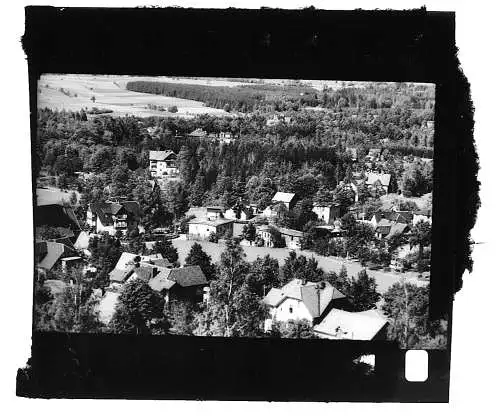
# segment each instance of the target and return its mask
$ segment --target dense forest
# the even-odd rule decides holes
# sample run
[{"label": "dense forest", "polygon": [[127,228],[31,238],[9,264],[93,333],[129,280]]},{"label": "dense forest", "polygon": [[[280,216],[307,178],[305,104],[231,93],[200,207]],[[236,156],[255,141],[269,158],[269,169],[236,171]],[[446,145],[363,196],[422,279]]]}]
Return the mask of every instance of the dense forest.
[{"label": "dense forest", "polygon": [[286,111],[297,110],[305,106],[314,107],[321,107],[338,110],[345,108],[370,109],[390,109],[396,107],[408,109],[433,110],[434,104],[434,88],[430,86],[407,84],[403,83],[382,85],[368,84],[365,88],[353,87],[347,87],[335,90],[325,87],[320,91],[309,87],[292,85],[281,86],[269,84],[255,84],[232,87],[210,86],[147,81],[131,81],[126,84],[127,89],[132,91],[200,101],[209,106],[230,111],[251,112],[259,110],[276,111]]}]

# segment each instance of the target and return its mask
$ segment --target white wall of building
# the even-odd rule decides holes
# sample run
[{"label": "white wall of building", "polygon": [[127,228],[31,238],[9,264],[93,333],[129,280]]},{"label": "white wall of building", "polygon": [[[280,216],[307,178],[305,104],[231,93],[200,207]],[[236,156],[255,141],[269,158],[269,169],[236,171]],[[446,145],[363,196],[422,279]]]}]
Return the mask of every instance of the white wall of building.
[{"label": "white wall of building", "polygon": [[293,320],[297,321],[302,319],[306,319],[310,322],[314,321],[312,317],[302,301],[296,300],[298,299],[286,298],[278,307],[270,309],[270,314],[273,319],[280,322],[285,322]]}]

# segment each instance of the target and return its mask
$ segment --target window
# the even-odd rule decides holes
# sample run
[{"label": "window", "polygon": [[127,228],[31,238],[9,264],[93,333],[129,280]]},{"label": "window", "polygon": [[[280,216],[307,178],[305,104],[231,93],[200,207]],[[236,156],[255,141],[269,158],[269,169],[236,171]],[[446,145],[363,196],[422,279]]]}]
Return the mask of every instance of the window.
[{"label": "window", "polygon": [[289,307],[289,311],[292,315],[293,312],[293,308],[291,307]]}]

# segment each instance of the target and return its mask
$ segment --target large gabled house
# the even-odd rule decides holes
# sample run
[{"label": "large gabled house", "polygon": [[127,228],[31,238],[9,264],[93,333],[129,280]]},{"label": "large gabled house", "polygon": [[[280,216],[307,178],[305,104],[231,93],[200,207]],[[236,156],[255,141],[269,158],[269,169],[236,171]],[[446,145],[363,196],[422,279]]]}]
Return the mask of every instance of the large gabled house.
[{"label": "large gabled house", "polygon": [[391,174],[371,172],[367,173],[367,179],[365,183],[369,191],[374,192],[379,191],[384,194],[388,194],[391,189]]},{"label": "large gabled house", "polygon": [[174,177],[178,176],[179,172],[177,165],[177,156],[171,149],[166,151],[149,151],[149,169],[152,176],[157,178],[160,177]]},{"label": "large gabled house", "polygon": [[119,230],[123,234],[134,228],[138,227],[141,217],[141,210],[138,202],[132,201],[127,201],[117,202],[105,201],[107,202],[95,203],[90,204],[87,213],[87,224],[97,233],[107,232],[114,237]]},{"label": "large gabled house", "polygon": [[267,293],[262,302],[269,310],[269,315],[267,325],[275,321],[279,322],[296,321],[304,319],[308,321],[313,325],[319,323],[322,319],[329,311],[332,307],[345,307],[347,303],[344,295],[327,282],[321,281],[317,283],[307,282],[301,279],[294,279],[279,289],[274,287]]}]

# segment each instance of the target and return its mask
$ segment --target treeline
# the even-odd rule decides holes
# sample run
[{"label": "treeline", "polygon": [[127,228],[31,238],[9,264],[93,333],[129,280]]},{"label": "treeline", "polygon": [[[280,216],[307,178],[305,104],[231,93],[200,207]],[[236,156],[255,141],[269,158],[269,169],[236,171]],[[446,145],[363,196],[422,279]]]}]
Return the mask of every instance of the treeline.
[{"label": "treeline", "polygon": [[230,111],[250,112],[262,109],[276,111],[284,111],[297,110],[304,106],[317,107],[339,110],[345,108],[370,109],[404,109],[433,110],[435,97],[434,86],[428,85],[417,85],[401,83],[381,85],[370,84],[365,87],[348,87],[340,89],[325,88],[321,91],[305,86],[290,85],[256,84],[233,87],[209,86],[171,83],[150,81],[132,81],[127,83],[126,88],[133,91],[200,101],[209,106]]},{"label": "treeline", "polygon": [[273,85],[249,85],[234,87],[213,86],[195,85],[148,81],[129,81],[125,88],[132,91],[180,98],[203,102],[206,106],[233,111],[248,112],[272,106],[274,110],[297,110],[300,104],[306,104],[310,106],[315,106],[319,104],[318,95],[315,89],[291,86],[284,87]]},{"label": "treeline", "polygon": [[402,83],[388,83],[386,84],[369,84],[364,87],[347,87],[336,90],[329,88],[323,90],[321,98],[321,103],[323,107],[330,108],[344,108],[344,107],[373,109],[390,108],[434,109],[434,101],[435,95],[434,86],[430,85],[417,85]]}]

